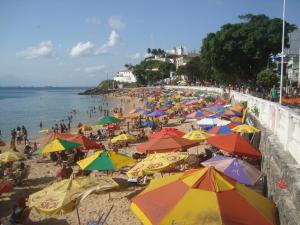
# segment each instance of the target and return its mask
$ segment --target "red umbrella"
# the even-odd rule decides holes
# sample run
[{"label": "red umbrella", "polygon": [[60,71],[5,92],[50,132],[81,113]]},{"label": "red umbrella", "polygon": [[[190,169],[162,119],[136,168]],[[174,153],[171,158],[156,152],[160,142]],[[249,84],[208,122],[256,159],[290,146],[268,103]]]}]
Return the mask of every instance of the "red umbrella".
[{"label": "red umbrella", "polygon": [[184,138],[171,136],[169,135],[164,135],[163,137],[157,138],[138,145],[136,146],[138,151],[141,152],[145,153],[158,152],[163,152],[180,151],[180,150],[189,148],[195,146],[199,145],[200,144],[196,141],[189,140]]},{"label": "red umbrella", "polygon": [[48,143],[52,140],[56,138],[58,138],[64,140],[68,140],[68,138],[75,137],[75,136],[70,133],[53,133],[49,135],[42,140],[38,147],[40,147],[38,148],[42,147]]},{"label": "red umbrella", "polygon": [[69,138],[67,138],[68,141],[72,141],[78,143],[82,145],[83,146],[78,148],[78,149],[82,149],[86,150],[91,149],[99,149],[100,147],[100,145],[94,141],[88,138],[83,135],[76,135],[78,136],[73,136]]},{"label": "red umbrella", "polygon": [[257,148],[252,145],[249,141],[242,136],[237,133],[232,133],[234,134],[221,135],[210,137],[208,140],[208,144],[210,144],[216,147],[231,153],[243,156],[246,156],[254,158],[260,158],[261,154]]},{"label": "red umbrella", "polygon": [[11,192],[13,190],[13,186],[10,181],[4,179],[0,179],[0,195],[3,193],[7,192]]},{"label": "red umbrella", "polygon": [[151,140],[158,138],[160,138],[166,135],[169,135],[175,137],[181,137],[186,134],[185,133],[175,128],[171,128],[167,127],[166,128],[162,128],[159,132],[156,132],[150,135],[148,135],[148,139]]}]

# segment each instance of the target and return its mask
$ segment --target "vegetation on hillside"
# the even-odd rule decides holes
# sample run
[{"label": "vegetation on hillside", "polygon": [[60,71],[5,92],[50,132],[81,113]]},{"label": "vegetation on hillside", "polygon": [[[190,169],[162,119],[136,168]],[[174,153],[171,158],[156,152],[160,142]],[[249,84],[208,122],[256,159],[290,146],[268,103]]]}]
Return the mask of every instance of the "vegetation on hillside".
[{"label": "vegetation on hillside", "polygon": [[174,64],[170,63],[168,63],[156,60],[143,60],[142,62],[138,64],[133,67],[133,72],[136,76],[138,85],[152,85],[163,79],[171,77],[170,76],[170,72],[172,71],[176,71],[176,68]]}]

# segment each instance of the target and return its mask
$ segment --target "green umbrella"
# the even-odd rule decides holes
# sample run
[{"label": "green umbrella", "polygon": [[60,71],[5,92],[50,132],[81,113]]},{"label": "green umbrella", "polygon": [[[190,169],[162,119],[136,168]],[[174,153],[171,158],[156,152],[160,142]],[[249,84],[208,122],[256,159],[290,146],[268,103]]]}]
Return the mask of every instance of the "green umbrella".
[{"label": "green umbrella", "polygon": [[111,116],[105,116],[103,117],[95,123],[97,124],[95,125],[103,125],[115,123],[120,123],[121,121],[121,120],[115,117]]},{"label": "green umbrella", "polygon": [[66,150],[76,148],[81,146],[81,144],[75,142],[63,140],[58,138],[55,138],[49,142],[44,146],[36,150],[33,154],[38,154],[42,153],[43,154],[53,152]]}]

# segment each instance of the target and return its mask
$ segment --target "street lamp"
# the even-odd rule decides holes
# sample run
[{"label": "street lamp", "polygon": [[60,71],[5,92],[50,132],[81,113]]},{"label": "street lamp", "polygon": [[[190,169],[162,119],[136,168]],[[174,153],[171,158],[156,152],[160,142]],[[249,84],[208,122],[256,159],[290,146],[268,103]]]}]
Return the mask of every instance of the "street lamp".
[{"label": "street lamp", "polygon": [[280,96],[279,103],[282,104],[282,96],[283,80],[283,72],[284,56],[284,48],[285,32],[285,4],[286,0],[283,0],[283,9],[282,22],[283,20],[282,29],[282,43],[281,60],[281,65],[280,82]]}]

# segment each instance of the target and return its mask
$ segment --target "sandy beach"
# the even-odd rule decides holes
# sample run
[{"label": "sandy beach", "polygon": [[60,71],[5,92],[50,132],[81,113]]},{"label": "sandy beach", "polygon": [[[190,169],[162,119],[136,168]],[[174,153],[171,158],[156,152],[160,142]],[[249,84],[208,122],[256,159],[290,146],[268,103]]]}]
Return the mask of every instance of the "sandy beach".
[{"label": "sandy beach", "polygon": [[[85,224],[89,221],[97,219],[102,212],[107,212],[111,205],[115,205],[107,221],[108,224],[123,225],[130,225],[141,224],[139,220],[135,216],[130,209],[130,199],[142,190],[142,187],[127,187],[127,176],[119,172],[115,172],[109,175],[115,179],[120,186],[120,187],[110,192],[110,199],[108,193],[92,194],[82,201],[79,206],[79,212],[81,224]],[[20,187],[16,187],[13,193],[4,193],[0,198],[0,216],[3,217],[8,215],[13,204],[21,197],[27,197],[31,194],[36,192],[47,186],[58,179],[55,176],[56,167],[54,162],[53,162],[47,158],[42,159],[38,156],[26,161],[25,163],[30,166],[30,173],[28,178]],[[40,215],[33,210],[30,214],[27,224],[53,225],[78,224],[77,215],[75,211],[58,217],[44,217]],[[141,106],[142,102],[139,98],[126,96],[118,97],[109,94],[108,98],[115,98],[119,99],[125,115],[134,107]],[[190,128],[190,123],[177,124],[176,119],[171,119],[169,123],[170,126],[175,127],[184,132],[188,132]],[[121,149],[120,152],[131,156],[135,151],[135,144],[130,144],[129,146]],[[189,153],[195,153],[203,150],[205,145],[200,146],[189,149]],[[94,171],[90,176],[107,176],[106,173],[96,172]],[[23,149],[24,145],[18,145],[17,149]],[[121,128],[121,130],[126,130],[127,128],[124,124]],[[78,170],[78,166],[73,166],[74,171]],[[103,144],[107,146],[107,140],[102,142]],[[6,150],[10,147],[6,146],[3,150]],[[37,143],[42,139],[36,139]],[[160,174],[156,174],[153,176],[161,176]],[[75,129],[71,132],[77,132]],[[117,134],[121,131],[117,131],[116,134]]]}]

